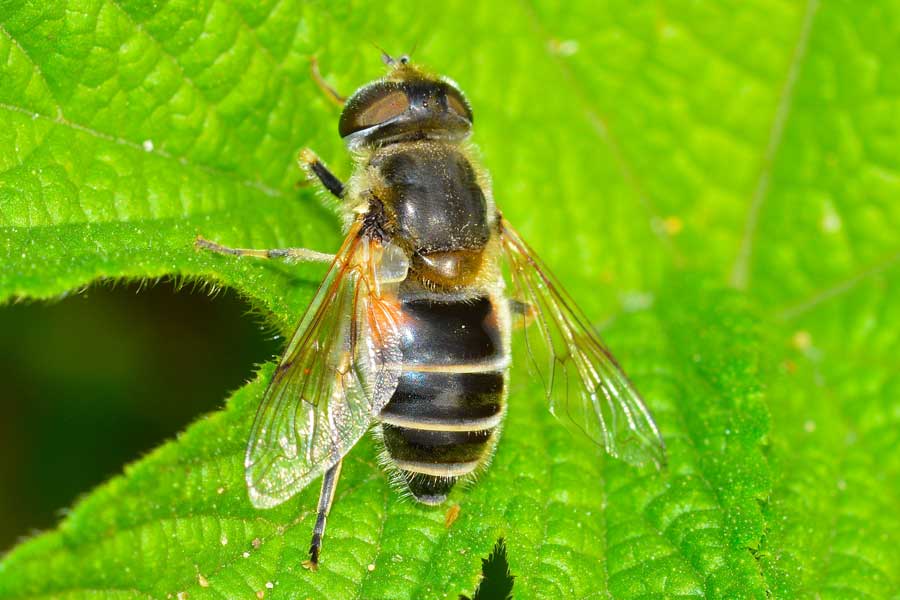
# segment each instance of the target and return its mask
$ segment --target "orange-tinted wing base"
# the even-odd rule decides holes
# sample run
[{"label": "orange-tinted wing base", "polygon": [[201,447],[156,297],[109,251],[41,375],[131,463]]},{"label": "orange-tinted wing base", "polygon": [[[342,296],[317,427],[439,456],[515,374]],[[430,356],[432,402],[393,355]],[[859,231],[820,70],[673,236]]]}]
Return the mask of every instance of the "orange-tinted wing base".
[{"label": "orange-tinted wing base", "polygon": [[401,360],[396,308],[392,296],[384,291],[375,276],[383,251],[380,242],[366,237],[359,223],[352,227],[319,289],[286,349],[262,401],[252,428],[245,459],[246,480],[252,503],[259,508],[272,507],[285,501],[342,459],[369,428],[374,417],[388,401],[396,388]]}]

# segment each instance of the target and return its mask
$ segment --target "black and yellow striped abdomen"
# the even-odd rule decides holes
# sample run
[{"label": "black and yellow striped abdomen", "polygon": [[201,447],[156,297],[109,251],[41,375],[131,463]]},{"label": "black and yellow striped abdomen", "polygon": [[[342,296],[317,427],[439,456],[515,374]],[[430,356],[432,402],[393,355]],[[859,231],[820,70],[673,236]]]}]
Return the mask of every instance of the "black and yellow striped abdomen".
[{"label": "black and yellow striped abdomen", "polygon": [[487,295],[474,298],[458,299],[436,293],[406,297],[401,293],[403,370],[397,390],[380,414],[382,436],[388,456],[401,472],[412,494],[421,502],[434,505],[443,501],[457,479],[472,472],[490,456],[503,415],[508,358],[503,328],[505,323],[494,299]]}]

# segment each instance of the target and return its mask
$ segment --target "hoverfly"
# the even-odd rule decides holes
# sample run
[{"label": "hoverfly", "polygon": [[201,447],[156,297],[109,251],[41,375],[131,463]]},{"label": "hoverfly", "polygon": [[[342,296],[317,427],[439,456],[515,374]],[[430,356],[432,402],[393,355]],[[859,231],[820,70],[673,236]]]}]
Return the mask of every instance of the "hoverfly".
[{"label": "hoverfly", "polygon": [[389,74],[361,88],[344,104],[338,129],[355,161],[354,173],[345,185],[308,149],[301,152],[301,165],[341,202],[346,214],[346,237],[335,256],[304,249],[253,250],[229,248],[198,237],[197,247],[238,256],[331,261],[329,270],[288,345],[260,404],[244,459],[250,500],[256,508],[274,508],[323,475],[308,565],[315,569],[343,458],[373,424],[396,480],[415,500],[431,506],[442,503],[455,483],[487,465],[498,439],[504,416],[514,322],[523,329],[530,362],[544,383],[549,407],[559,420],[612,454],[632,463],[664,462],[664,441],[640,397],[573,301],[495,206],[486,172],[478,165],[468,139],[474,122],[471,107],[456,83],[412,65],[406,56],[394,61],[385,55]]}]

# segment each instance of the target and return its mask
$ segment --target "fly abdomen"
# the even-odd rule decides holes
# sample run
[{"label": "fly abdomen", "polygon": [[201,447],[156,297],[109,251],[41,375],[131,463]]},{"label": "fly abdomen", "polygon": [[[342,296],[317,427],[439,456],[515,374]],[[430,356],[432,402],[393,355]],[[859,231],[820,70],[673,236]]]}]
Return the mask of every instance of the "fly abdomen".
[{"label": "fly abdomen", "polygon": [[402,333],[401,347],[405,370],[424,370],[447,371],[449,367],[458,372],[471,372],[492,368],[505,357],[498,320],[491,299],[486,296],[469,299],[443,299],[440,294],[404,299],[401,291]]},{"label": "fly abdomen", "polygon": [[476,373],[428,371],[406,371],[401,376],[397,389],[388,405],[381,411],[381,422],[403,427],[437,431],[468,431],[490,429],[500,423],[503,413],[504,374],[499,372]]},{"label": "fly abdomen", "polygon": [[383,424],[383,436],[388,451],[398,467],[408,472],[439,477],[459,477],[468,474],[477,467],[485,450],[485,446],[494,430],[470,431],[440,431],[415,429]]},{"label": "fly abdomen", "polygon": [[421,503],[434,504],[442,502],[458,478],[470,474],[488,457],[496,441],[495,431],[503,419],[507,357],[500,324],[490,298],[486,296],[473,299],[444,299],[437,295],[403,300],[401,293],[403,370],[396,392],[380,414],[383,441],[389,457],[400,470],[411,492]]}]

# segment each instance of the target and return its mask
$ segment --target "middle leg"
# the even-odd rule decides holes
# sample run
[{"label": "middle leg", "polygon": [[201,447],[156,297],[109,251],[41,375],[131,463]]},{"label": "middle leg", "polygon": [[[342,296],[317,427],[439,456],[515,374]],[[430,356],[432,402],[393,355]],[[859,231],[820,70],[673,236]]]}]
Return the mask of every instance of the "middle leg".
[{"label": "middle leg", "polygon": [[252,249],[228,247],[208,240],[198,235],[195,241],[195,248],[211,251],[220,254],[232,255],[237,257],[248,256],[267,259],[283,259],[289,262],[309,261],[314,262],[331,262],[335,259],[335,255],[302,248],[264,249]]},{"label": "middle leg", "polygon": [[508,300],[510,312],[513,316],[518,317],[513,325],[514,329],[523,329],[527,327],[534,321],[536,314],[535,306],[530,303],[514,298]]}]

